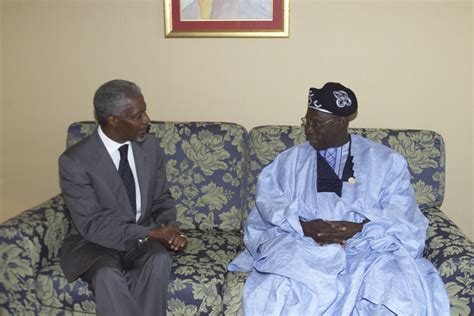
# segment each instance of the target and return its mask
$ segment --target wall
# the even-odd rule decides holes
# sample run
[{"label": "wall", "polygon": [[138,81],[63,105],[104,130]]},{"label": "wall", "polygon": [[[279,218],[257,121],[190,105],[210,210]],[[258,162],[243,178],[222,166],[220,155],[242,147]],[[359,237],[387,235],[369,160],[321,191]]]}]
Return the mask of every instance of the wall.
[{"label": "wall", "polygon": [[327,81],[340,81],[353,89],[359,97],[360,111],[355,127],[417,128],[434,130],[443,135],[447,146],[447,189],[443,209],[466,232],[473,238],[473,178],[465,175],[474,175],[472,68],[472,5],[470,1],[347,1],[291,0],[290,39],[164,39],[163,1],[79,0],[62,1],[4,0],[2,13],[4,118],[1,129],[3,140],[3,203],[2,220],[43,201],[59,192],[57,177],[57,157],[64,149],[66,127],[73,121],[92,119],[92,95],[100,84],[112,78],[124,78],[137,82],[143,89],[151,118],[158,120],[201,120],[238,122],[249,128],[264,124],[298,124],[305,111],[308,87],[321,85]]}]

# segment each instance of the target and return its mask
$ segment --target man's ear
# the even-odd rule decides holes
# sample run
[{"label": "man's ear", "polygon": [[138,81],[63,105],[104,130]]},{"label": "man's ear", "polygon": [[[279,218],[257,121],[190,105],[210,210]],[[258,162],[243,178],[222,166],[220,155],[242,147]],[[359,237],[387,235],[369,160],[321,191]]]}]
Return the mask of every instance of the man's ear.
[{"label": "man's ear", "polygon": [[118,123],[118,119],[114,116],[108,116],[107,119],[107,123],[109,126],[116,127]]},{"label": "man's ear", "polygon": [[343,127],[347,125],[348,125],[348,121],[349,121],[347,117],[339,117],[337,120],[337,125],[341,127]]}]

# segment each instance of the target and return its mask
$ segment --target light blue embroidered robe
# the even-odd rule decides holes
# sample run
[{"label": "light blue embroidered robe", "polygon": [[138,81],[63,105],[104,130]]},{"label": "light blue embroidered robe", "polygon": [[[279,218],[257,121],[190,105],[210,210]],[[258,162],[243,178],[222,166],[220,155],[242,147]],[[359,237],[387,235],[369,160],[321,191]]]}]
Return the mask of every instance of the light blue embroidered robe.
[{"label": "light blue embroidered robe", "polygon": [[[229,266],[230,271],[251,272],[245,284],[243,300],[244,315],[393,315],[449,315],[449,301],[443,284],[436,270],[430,262],[422,257],[428,222],[417,206],[405,158],[387,147],[352,134],[352,151],[356,184],[343,183],[342,198],[331,192],[316,192],[316,152],[308,142],[293,147],[282,153],[260,173],[258,182],[256,204],[245,223],[245,250]],[[322,219],[360,222],[369,218],[369,223],[343,246],[335,244],[321,246],[312,239],[304,236],[299,219],[305,220]]]}]

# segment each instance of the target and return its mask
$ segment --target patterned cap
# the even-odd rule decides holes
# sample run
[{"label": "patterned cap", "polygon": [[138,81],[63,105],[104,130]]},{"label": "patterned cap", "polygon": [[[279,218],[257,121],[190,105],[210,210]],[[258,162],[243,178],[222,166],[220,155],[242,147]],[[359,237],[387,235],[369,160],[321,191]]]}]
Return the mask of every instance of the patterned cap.
[{"label": "patterned cap", "polygon": [[341,83],[328,82],[320,89],[310,87],[308,101],[308,107],[320,111],[342,117],[349,116],[357,111],[358,105],[356,97],[352,90],[345,87]]}]

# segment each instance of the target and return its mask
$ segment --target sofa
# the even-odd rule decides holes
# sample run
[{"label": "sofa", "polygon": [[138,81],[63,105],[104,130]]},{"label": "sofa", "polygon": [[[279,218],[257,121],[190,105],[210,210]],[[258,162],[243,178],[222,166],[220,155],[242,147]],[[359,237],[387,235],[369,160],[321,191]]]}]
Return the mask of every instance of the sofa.
[{"label": "sofa", "polygon": [[[280,152],[305,140],[301,127],[277,125],[256,127],[247,132],[244,127],[233,123],[199,122],[162,122],[152,121],[150,130],[161,142],[161,148],[166,158],[167,175],[177,207],[178,219],[182,228],[189,237],[189,244],[185,250],[173,254],[173,264],[168,293],[168,315],[242,315],[241,299],[246,273],[227,272],[226,266],[243,248],[243,222],[254,203],[256,183],[260,171]],[[58,256],[60,245],[71,225],[66,214],[67,208],[61,194],[0,224],[0,315],[95,315],[94,297],[85,282],[79,279],[72,283],[67,282],[60,268]],[[433,262],[440,273],[449,295],[452,315],[474,315],[473,291],[474,244],[441,210],[445,185],[445,163],[444,142],[439,134],[426,130],[350,129],[351,133],[358,134],[391,147],[407,158],[420,209],[430,220],[424,256]],[[95,122],[74,122],[68,129],[66,146],[71,146],[93,131]]]}]

